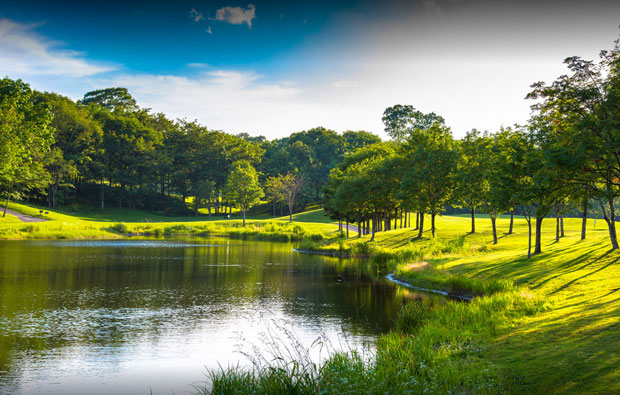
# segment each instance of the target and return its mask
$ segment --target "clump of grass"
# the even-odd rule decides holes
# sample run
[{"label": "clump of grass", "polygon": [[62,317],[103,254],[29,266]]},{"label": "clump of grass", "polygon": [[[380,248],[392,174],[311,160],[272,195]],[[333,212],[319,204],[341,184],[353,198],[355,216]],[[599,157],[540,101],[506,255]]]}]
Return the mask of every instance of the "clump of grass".
[{"label": "clump of grass", "polygon": [[[334,372],[338,357],[344,364],[353,353],[336,353],[330,339],[322,332],[309,347],[304,345],[294,331],[291,322],[283,319],[274,319],[266,321],[261,318],[259,325],[263,325],[263,329],[259,334],[260,344],[250,343],[239,333],[238,352],[245,356],[251,364],[250,368],[243,368],[236,366],[226,369],[212,370],[208,371],[209,382],[195,388],[200,394],[245,394],[249,393],[272,394],[314,394],[321,393],[325,386],[326,372]],[[331,355],[326,364],[322,356],[323,351],[326,357]],[[314,350],[318,351],[318,361],[313,355]]]},{"label": "clump of grass", "polygon": [[193,228],[184,224],[176,224],[178,225],[169,226],[164,228],[164,235],[183,234],[188,234],[193,233]]},{"label": "clump of grass", "polygon": [[126,224],[124,223],[117,223],[108,228],[110,231],[121,234],[127,234],[128,232],[128,228]]}]

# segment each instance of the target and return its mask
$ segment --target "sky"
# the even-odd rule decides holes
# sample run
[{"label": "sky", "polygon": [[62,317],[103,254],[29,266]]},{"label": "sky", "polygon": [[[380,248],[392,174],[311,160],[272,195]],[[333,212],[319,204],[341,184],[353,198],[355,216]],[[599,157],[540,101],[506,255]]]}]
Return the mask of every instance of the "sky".
[{"label": "sky", "polygon": [[320,125],[337,131],[366,130],[387,138],[380,117],[387,106],[407,103],[422,111],[440,113],[458,138],[473,128],[493,132],[504,126],[527,122],[531,103],[524,98],[535,81],[551,81],[567,71],[561,61],[571,55],[595,60],[602,49],[610,49],[620,34],[620,2],[600,0],[582,1],[539,0],[505,1],[498,0],[316,1],[208,1],[186,0],[152,1],[0,1],[0,75],[23,80],[37,90],[57,92],[78,101],[89,90],[120,86],[128,88],[140,105],[173,118],[195,119],[210,129],[278,138]]}]

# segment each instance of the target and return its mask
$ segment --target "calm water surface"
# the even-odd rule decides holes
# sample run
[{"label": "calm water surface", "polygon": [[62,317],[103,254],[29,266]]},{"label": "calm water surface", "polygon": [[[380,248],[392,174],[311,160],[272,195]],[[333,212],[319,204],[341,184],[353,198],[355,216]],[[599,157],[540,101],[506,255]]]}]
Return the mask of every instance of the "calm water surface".
[{"label": "calm water surface", "polygon": [[260,343],[260,336],[276,322],[286,324],[308,347],[321,333],[331,339],[334,348],[371,348],[378,336],[391,328],[394,316],[404,301],[428,297],[413,292],[374,275],[372,268],[367,262],[306,255],[292,251],[292,244],[216,239],[206,240],[153,241],[144,240],[116,241],[0,241],[0,393],[103,394],[127,393],[180,394],[192,392],[192,383],[204,381],[206,368],[250,363],[238,350]]}]

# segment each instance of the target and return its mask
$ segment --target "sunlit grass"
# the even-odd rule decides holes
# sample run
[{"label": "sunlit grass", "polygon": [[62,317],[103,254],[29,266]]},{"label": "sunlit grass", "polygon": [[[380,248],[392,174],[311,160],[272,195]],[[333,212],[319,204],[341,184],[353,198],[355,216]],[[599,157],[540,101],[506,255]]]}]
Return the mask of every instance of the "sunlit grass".
[{"label": "sunlit grass", "polygon": [[[246,227],[242,227],[242,219],[222,219],[214,216],[210,219],[206,217],[163,217],[136,210],[109,209],[97,214],[81,214],[76,216],[47,209],[43,209],[47,214],[40,215],[41,208],[25,204],[11,203],[10,208],[27,215],[44,218],[49,221],[32,223],[23,223],[15,217],[9,216],[0,222],[0,239],[74,239],[97,238],[116,238],[132,235],[160,237],[175,235],[214,236],[227,236],[237,238],[251,238],[264,240],[285,241],[305,239],[319,240],[337,236],[337,225],[324,222],[297,222],[296,217],[305,213],[297,214],[292,224],[287,217],[272,219],[248,219]],[[322,214],[312,213],[317,218]]]},{"label": "sunlit grass", "polygon": [[[543,252],[527,260],[527,223],[521,218],[515,218],[514,234],[507,234],[509,219],[505,217],[498,219],[499,244],[493,246],[490,219],[481,217],[476,221],[477,233],[470,234],[470,217],[446,216],[437,218],[437,238],[430,238],[430,217],[425,220],[427,229],[421,239],[416,238],[417,232],[411,228],[377,233],[375,242],[370,243],[370,234],[360,238],[352,231],[349,238],[338,237],[337,226],[317,210],[294,215],[294,224],[289,224],[287,216],[274,219],[250,219],[244,229],[240,220],[163,218],[136,211],[108,211],[99,217],[92,215],[73,216],[48,210],[47,222],[23,223],[10,215],[0,220],[0,238],[119,238],[131,233],[148,234],[156,237],[177,234],[204,235],[229,235],[233,237],[277,240],[306,239],[303,245],[321,250],[374,256],[375,261],[396,270],[398,276],[420,286],[486,295],[469,304],[450,304],[435,311],[421,324],[407,324],[412,328],[395,332],[379,341],[376,365],[370,366],[350,356],[335,356],[320,388],[329,388],[331,393],[373,388],[379,391],[390,390],[490,392],[620,392],[620,278],[619,253],[610,250],[606,225],[603,221],[587,221],[587,240],[580,242],[581,219],[565,218],[566,237],[555,243],[555,219],[549,218],[543,222]],[[12,203],[11,208],[29,215],[39,216],[39,208]]]}]

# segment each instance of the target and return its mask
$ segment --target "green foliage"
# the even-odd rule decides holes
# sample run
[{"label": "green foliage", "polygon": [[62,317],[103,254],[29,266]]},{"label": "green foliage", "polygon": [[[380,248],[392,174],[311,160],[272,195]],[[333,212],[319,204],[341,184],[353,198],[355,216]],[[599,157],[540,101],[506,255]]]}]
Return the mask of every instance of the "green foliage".
[{"label": "green foliage", "polygon": [[243,223],[245,227],[245,215],[250,208],[259,202],[264,195],[264,193],[258,182],[258,176],[255,170],[249,162],[243,161],[235,164],[224,188],[224,194],[227,199],[240,207],[243,215]]},{"label": "green foliage", "polygon": [[127,234],[128,232],[128,228],[126,224],[124,223],[117,223],[115,224],[109,228],[111,231],[122,234]]},{"label": "green foliage", "polygon": [[7,198],[11,196],[18,197],[22,194],[36,188],[45,188],[49,182],[49,174],[44,168],[44,158],[54,140],[53,130],[50,126],[52,115],[48,107],[43,104],[35,103],[33,99],[33,93],[29,86],[20,80],[15,81],[8,78],[0,79],[0,190]]}]

